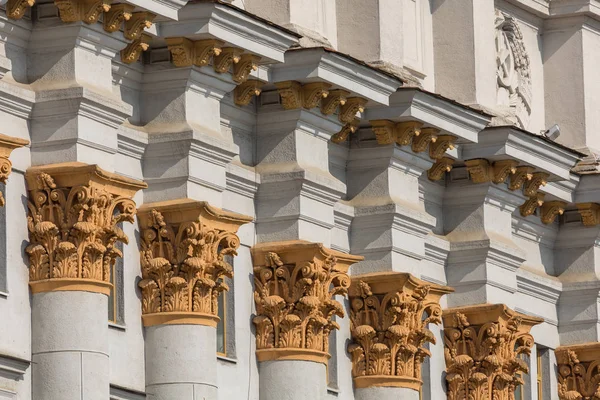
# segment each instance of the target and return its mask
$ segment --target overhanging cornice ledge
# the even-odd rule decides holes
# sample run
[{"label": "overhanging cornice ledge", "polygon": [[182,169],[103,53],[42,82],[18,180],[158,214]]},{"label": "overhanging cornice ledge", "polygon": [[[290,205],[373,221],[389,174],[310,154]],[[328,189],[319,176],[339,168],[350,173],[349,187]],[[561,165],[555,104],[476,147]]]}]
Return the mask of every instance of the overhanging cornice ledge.
[{"label": "overhanging cornice ledge", "polygon": [[225,47],[237,47],[262,58],[260,63],[265,64],[284,61],[284,52],[299,40],[297,35],[285,29],[235,7],[214,1],[206,1],[202,2],[192,1],[179,12],[179,21],[165,21],[157,24],[157,35],[161,37],[185,37],[193,40],[210,39],[216,39],[226,42]]},{"label": "overhanging cornice ledge", "polygon": [[461,159],[466,160],[480,158],[485,158],[492,162],[509,157],[519,161],[523,165],[535,166],[537,170],[541,170],[550,174],[549,181],[558,180],[569,180],[571,176],[571,170],[580,159],[580,153],[568,149],[560,145],[550,142],[544,138],[528,133],[513,127],[492,127],[480,132],[478,144],[465,144],[462,148]]},{"label": "overhanging cornice ledge", "polygon": [[180,9],[188,3],[188,0],[127,0],[127,4],[128,3],[152,12],[159,15],[170,19],[177,20]]},{"label": "overhanging cornice ledge", "polygon": [[415,88],[400,88],[397,92],[391,95],[389,107],[376,107],[368,108],[365,114],[365,120],[393,120],[416,119],[427,125],[431,126],[470,142],[477,142],[479,132],[489,124],[491,117],[481,112],[435,94]]},{"label": "overhanging cornice ledge", "polygon": [[324,81],[334,86],[330,89],[342,89],[350,92],[349,97],[356,96],[363,97],[376,104],[389,105],[389,96],[396,91],[401,84],[400,80],[366,65],[361,64],[350,57],[324,48],[311,48],[307,49],[294,49],[285,53],[285,64],[274,65],[270,68],[270,82],[298,81],[302,82],[317,81]]}]

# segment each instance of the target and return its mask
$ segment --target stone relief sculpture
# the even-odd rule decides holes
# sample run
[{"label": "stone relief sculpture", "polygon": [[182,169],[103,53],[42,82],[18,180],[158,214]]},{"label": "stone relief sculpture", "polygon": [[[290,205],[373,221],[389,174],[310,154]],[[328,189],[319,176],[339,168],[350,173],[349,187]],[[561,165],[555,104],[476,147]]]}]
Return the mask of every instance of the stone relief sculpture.
[{"label": "stone relief sculpture", "polygon": [[523,42],[523,36],[518,25],[512,16],[496,10],[495,24],[496,28],[496,37],[495,41],[496,47],[497,77],[497,102],[499,106],[506,109],[512,118],[514,114],[515,124],[524,129],[528,127],[531,110],[532,100],[531,87],[530,60]]}]

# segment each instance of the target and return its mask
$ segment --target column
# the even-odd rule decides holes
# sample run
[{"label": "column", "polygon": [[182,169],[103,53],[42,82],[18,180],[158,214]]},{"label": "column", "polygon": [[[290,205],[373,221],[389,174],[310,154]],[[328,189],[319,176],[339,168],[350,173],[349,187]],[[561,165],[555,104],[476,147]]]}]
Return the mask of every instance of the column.
[{"label": "column", "polygon": [[261,243],[252,248],[254,271],[256,316],[253,321],[256,328],[256,354],[259,365],[260,400],[315,400],[324,399],[327,392],[327,367],[330,332],[340,327],[333,319],[334,315],[343,318],[344,309],[341,303],[333,298],[337,295],[345,295],[350,287],[350,279],[347,274],[349,266],[363,258],[331,250],[320,244],[299,240],[283,242]]},{"label": "column", "polygon": [[575,399],[597,399],[600,395],[600,380],[598,376],[598,366],[600,362],[600,343],[596,342],[567,346],[558,347],[555,351],[557,364],[558,378],[558,396],[560,400]]},{"label": "column", "polygon": [[356,400],[391,400],[396,399],[419,400],[422,385],[421,368],[424,358],[431,356],[427,343],[436,344],[435,335],[427,328],[430,323],[441,324],[442,310],[439,303],[441,296],[452,292],[452,288],[424,282],[407,273],[383,272],[353,277],[349,294],[351,306],[350,316],[352,340],[347,349],[351,356]]},{"label": "column", "polygon": [[37,400],[60,400],[69,399],[106,400],[109,396],[109,353],[107,313],[108,297],[111,288],[110,275],[115,259],[122,256],[116,245],[118,241],[126,243],[128,239],[118,225],[122,222],[132,222],[136,211],[135,203],[131,199],[136,192],[145,187],[144,183],[101,170],[98,166],[79,163],[65,163],[29,168],[25,174],[29,192],[29,211],[28,224],[30,244],[26,249],[30,262],[30,286],[32,294],[32,330],[33,398]]},{"label": "column", "polygon": [[544,321],[540,318],[532,317],[518,313],[501,304],[484,304],[444,310],[443,315],[445,356],[446,356],[447,399],[511,399],[517,386],[523,384],[523,375],[530,372],[524,356],[528,356],[534,343],[534,337],[529,333],[532,327]]},{"label": "column", "polygon": [[226,257],[235,255],[240,242],[236,232],[241,225],[251,221],[250,217],[225,211],[211,206],[206,202],[183,199],[178,200],[144,204],[139,210],[139,218],[141,237],[141,251],[142,279],[139,283],[142,293],[142,317],[146,335],[145,347],[146,357],[146,392],[156,400],[190,399],[216,400],[218,396],[217,374],[216,333],[219,294],[229,289],[222,279],[233,276],[233,270]]}]

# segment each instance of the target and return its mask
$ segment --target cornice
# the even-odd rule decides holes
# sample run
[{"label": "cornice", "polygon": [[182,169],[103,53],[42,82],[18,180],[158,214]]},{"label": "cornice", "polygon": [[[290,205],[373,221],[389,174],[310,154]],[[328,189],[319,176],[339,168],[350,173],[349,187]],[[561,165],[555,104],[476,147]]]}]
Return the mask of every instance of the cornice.
[{"label": "cornice", "polygon": [[111,384],[110,387],[110,400],[146,400],[146,393],[131,389],[126,388]]},{"label": "cornice", "polygon": [[17,380],[22,380],[29,367],[31,363],[29,360],[27,360],[11,356],[5,355],[0,354],[0,376],[8,379]]},{"label": "cornice", "polygon": [[299,81],[321,81],[331,84],[333,89],[342,89],[350,92],[349,97],[356,96],[365,98],[375,103],[385,105],[389,104],[388,98],[401,85],[400,81],[374,69],[359,63],[344,55],[321,48],[309,48],[305,49],[296,49],[287,51],[285,55],[285,63],[272,66],[269,71],[269,82]]},{"label": "cornice", "polygon": [[517,271],[517,288],[519,293],[536,298],[551,304],[557,304],[562,292],[562,284],[554,277],[547,278],[528,271],[520,267]]},{"label": "cornice", "polygon": [[491,117],[479,111],[460,104],[436,94],[413,88],[400,88],[395,93],[391,95],[388,107],[369,107],[365,113],[365,119],[372,120],[390,119],[389,120],[412,118],[421,121],[429,126],[433,126],[441,130],[445,134],[452,134],[468,142],[477,142],[479,132],[486,127],[490,121]]},{"label": "cornice", "polygon": [[297,42],[297,36],[284,29],[237,8],[217,2],[190,2],[179,14],[179,21],[175,22],[167,21],[157,23],[157,34],[162,37],[187,37],[196,40],[212,38],[222,40],[233,46],[262,57],[266,63],[279,62],[284,62],[284,52]]}]

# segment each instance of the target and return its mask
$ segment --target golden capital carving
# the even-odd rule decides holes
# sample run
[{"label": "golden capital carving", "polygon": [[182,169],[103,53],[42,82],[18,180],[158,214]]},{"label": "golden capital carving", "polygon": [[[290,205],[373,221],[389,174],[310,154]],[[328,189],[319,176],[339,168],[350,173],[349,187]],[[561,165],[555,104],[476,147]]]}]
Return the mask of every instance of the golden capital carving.
[{"label": "golden capital carving", "polygon": [[525,181],[523,188],[523,192],[525,196],[530,197],[535,196],[538,192],[539,188],[547,184],[547,179],[550,175],[548,173],[540,172],[534,172],[530,180]]},{"label": "golden capital carving", "polygon": [[249,104],[253,96],[260,96],[264,82],[256,80],[247,80],[247,81],[237,86],[234,90],[234,101],[236,105],[241,106],[245,106]]},{"label": "golden capital carving", "polygon": [[249,77],[251,72],[258,70],[258,62],[260,61],[261,57],[250,54],[242,54],[238,63],[234,64],[232,79],[237,83],[242,83],[246,81]]},{"label": "golden capital carving", "polygon": [[123,222],[132,222],[137,209],[132,198],[137,191],[146,187],[145,183],[104,171],[95,165],[72,162],[28,168],[25,176],[28,188],[29,200],[28,230],[30,243],[26,249],[30,262],[29,283],[33,293],[55,290],[83,290],[109,294],[111,266],[122,255],[116,247],[116,241],[128,243],[128,238],[117,224]]},{"label": "golden capital carving", "polygon": [[59,11],[60,18],[64,22],[73,22],[82,21],[88,24],[91,24],[97,22],[102,14],[109,11],[111,7],[111,0],[53,0]]},{"label": "golden capital carving", "polygon": [[453,166],[454,160],[448,157],[443,157],[436,161],[431,168],[427,172],[429,179],[433,181],[437,181],[443,178],[446,173],[451,171]]},{"label": "golden capital carving", "polygon": [[152,22],[156,17],[156,15],[152,13],[144,11],[145,12],[137,12],[133,13],[129,19],[125,19],[124,34],[125,39],[134,40],[141,38],[144,31],[152,26]]},{"label": "golden capital carving", "polygon": [[355,118],[353,122],[346,124],[338,133],[334,134],[331,138],[332,142],[336,143],[340,143],[345,142],[350,135],[354,133],[359,129],[360,119]]},{"label": "golden capital carving", "polygon": [[104,30],[108,32],[114,32],[118,31],[121,27],[122,23],[129,20],[132,16],[133,11],[135,7],[129,4],[123,3],[113,5],[107,13],[105,13],[103,23]]},{"label": "golden capital carving", "polygon": [[364,108],[368,101],[367,99],[358,97],[349,97],[341,107],[338,117],[341,123],[349,123],[353,121],[356,116],[357,112],[364,112]]},{"label": "golden capital carving", "polygon": [[520,212],[523,217],[526,217],[534,214],[537,208],[542,206],[544,204],[544,200],[545,194],[541,193],[537,193],[537,194],[533,196],[528,198],[524,204],[520,206]]},{"label": "golden capital carving", "polygon": [[345,295],[350,285],[350,279],[347,274],[350,265],[363,259],[362,257],[350,255],[325,248],[323,245],[299,240],[258,244],[252,248],[255,289],[254,296],[257,313],[253,321],[256,327],[256,337],[257,357],[259,361],[288,359],[305,360],[326,363],[328,358],[329,334],[340,326],[332,319],[334,315],[344,317],[343,305],[334,299],[334,295]]},{"label": "golden capital carving", "polygon": [[240,226],[251,221],[253,218],[211,207],[208,203],[187,199],[145,204],[138,209],[141,238],[141,256],[142,279],[139,283],[142,293],[142,318],[144,326],[164,324],[198,324],[216,327],[218,320],[218,297],[220,293],[229,289],[222,279],[233,276],[233,268],[224,258],[228,255],[237,256],[236,251],[240,244],[237,231]]},{"label": "golden capital carving", "polygon": [[588,226],[594,226],[600,224],[600,204],[594,203],[581,203],[576,205],[582,218],[583,225]]},{"label": "golden capital carving", "polygon": [[308,109],[316,108],[322,100],[327,98],[329,94],[329,89],[332,85],[322,82],[316,82],[304,84],[293,81],[287,81],[283,82],[275,83],[280,95],[283,108],[287,110],[297,109],[301,107]]},{"label": "golden capital carving", "polygon": [[437,160],[443,157],[447,150],[452,150],[456,147],[453,146],[457,139],[456,137],[449,135],[439,135],[435,143],[431,143],[429,147],[429,154],[431,159]]},{"label": "golden capital carving", "polygon": [[419,390],[422,385],[421,366],[425,358],[431,355],[426,347],[427,343],[435,344],[435,337],[428,327],[430,323],[441,324],[442,311],[439,302],[442,295],[453,292],[451,288],[424,282],[407,273],[385,272],[353,277],[349,293],[351,305],[350,319],[352,340],[347,349],[352,358],[352,372],[355,388],[363,388],[377,386],[401,387]]},{"label": "golden capital carving", "polygon": [[547,201],[542,204],[541,209],[541,216],[540,214],[541,219],[544,224],[549,224],[553,223],[557,216],[563,214],[567,203],[563,201]]},{"label": "golden capital carving", "polygon": [[420,128],[420,134],[412,138],[412,151],[416,153],[423,152],[427,150],[430,143],[435,143],[437,140],[437,135],[439,134],[439,130],[435,128]]},{"label": "golden capital carving", "polygon": [[[6,184],[9,176],[12,170],[12,164],[9,157],[13,150],[28,145],[29,141],[1,134],[0,135],[0,182]],[[0,195],[0,207],[5,206],[5,200],[1,192]]]},{"label": "golden capital carving", "polygon": [[144,51],[147,51],[153,38],[150,35],[143,33],[139,39],[135,39],[133,42],[129,43],[125,49],[121,50],[121,58],[124,63],[129,64],[137,62],[139,58]]},{"label": "golden capital carving", "polygon": [[35,0],[8,0],[6,7],[7,16],[12,19],[21,19],[24,15],[28,8],[32,8],[35,3]]},{"label": "golden capital carving", "polygon": [[200,67],[208,65],[213,57],[214,56],[221,54],[221,49],[224,42],[217,40],[210,39],[206,40],[193,41],[189,39],[181,37],[175,37],[173,38],[166,38],[167,45],[171,55],[173,64],[178,67],[189,67],[193,65]]},{"label": "golden capital carving", "polygon": [[219,73],[225,73],[229,71],[231,66],[238,63],[241,59],[243,51],[242,49],[231,47],[223,47],[219,53],[214,55],[213,60],[213,66],[215,71]]},{"label": "golden capital carving", "polygon": [[523,383],[520,373],[528,373],[528,365],[521,355],[528,355],[535,341],[529,332],[533,326],[544,321],[540,318],[533,317],[518,313],[501,304],[492,305],[486,304],[444,310],[443,314],[445,354],[448,390],[447,395],[451,400],[468,399],[480,400],[497,399],[513,399],[515,388]]},{"label": "golden capital carving", "polygon": [[569,346],[563,346],[556,348],[555,352],[557,363],[558,377],[558,394],[560,400],[595,400],[600,399],[600,343],[595,342]]},{"label": "golden capital carving", "polygon": [[326,115],[330,115],[334,113],[338,108],[338,106],[343,106],[346,102],[350,92],[340,89],[335,90],[330,90],[328,96],[321,100],[321,110],[322,114]]}]

